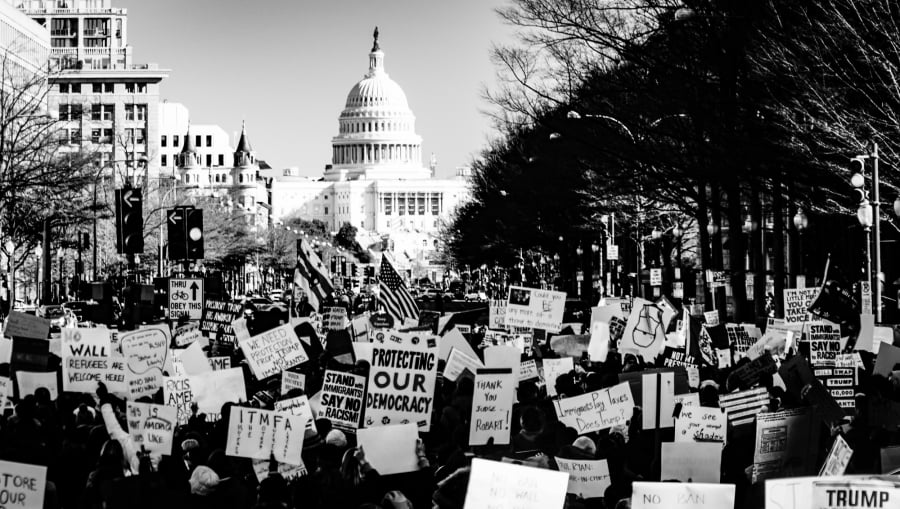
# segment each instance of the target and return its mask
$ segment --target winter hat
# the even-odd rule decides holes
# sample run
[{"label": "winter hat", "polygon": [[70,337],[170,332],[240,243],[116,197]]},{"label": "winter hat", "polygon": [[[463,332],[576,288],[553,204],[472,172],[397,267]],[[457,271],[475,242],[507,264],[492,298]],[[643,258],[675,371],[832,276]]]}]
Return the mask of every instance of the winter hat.
[{"label": "winter hat", "polygon": [[341,430],[334,429],[329,431],[326,437],[325,442],[327,444],[333,445],[337,447],[342,448],[346,447],[348,443],[345,435]]},{"label": "winter hat", "polygon": [[209,494],[218,486],[220,479],[216,472],[206,466],[200,465],[192,473],[190,479],[191,493],[196,495],[205,496]]},{"label": "winter hat", "polygon": [[573,446],[592,456],[595,456],[597,451],[596,445],[590,438],[585,436],[581,436],[573,442]]},{"label": "winter hat", "polygon": [[381,505],[384,509],[413,509],[413,505],[405,496],[402,492],[395,490],[387,493],[382,500]]},{"label": "winter hat", "polygon": [[182,441],[181,446],[182,451],[186,453],[191,450],[196,449],[200,447],[199,441],[190,437],[189,439]]}]

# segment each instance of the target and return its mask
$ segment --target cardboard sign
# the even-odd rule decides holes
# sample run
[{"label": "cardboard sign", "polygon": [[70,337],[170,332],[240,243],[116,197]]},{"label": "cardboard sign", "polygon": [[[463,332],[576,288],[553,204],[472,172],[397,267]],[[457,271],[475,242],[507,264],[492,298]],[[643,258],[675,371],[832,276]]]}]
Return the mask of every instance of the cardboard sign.
[{"label": "cardboard sign", "polygon": [[174,377],[164,377],[163,394],[165,405],[176,408],[176,420],[179,425],[187,424],[192,414],[191,406],[194,401],[190,378],[186,376],[176,376]]},{"label": "cardboard sign", "polygon": [[616,426],[624,425],[632,416],[634,405],[630,387],[626,381],[613,387],[569,398],[560,399],[556,401],[556,409],[559,420],[568,426],[574,428],[580,435]]},{"label": "cardboard sign", "polygon": [[585,499],[592,498],[600,498],[605,496],[605,492],[611,483],[607,460],[573,460],[555,457],[560,472],[565,472],[569,474],[567,493],[573,494]]},{"label": "cardboard sign", "polygon": [[521,362],[518,377],[518,381],[524,381],[528,380],[537,379],[541,376],[538,370],[537,364],[535,359],[528,359],[528,360]]},{"label": "cardboard sign", "polygon": [[207,300],[204,306],[200,324],[200,330],[221,341],[228,341],[233,342],[236,337],[232,328],[232,322],[241,316],[243,307],[242,304],[223,301],[213,300]]},{"label": "cardboard sign", "polygon": [[41,509],[44,505],[44,498],[46,486],[47,467],[0,460],[0,504],[5,508]]},{"label": "cardboard sign", "polygon": [[491,329],[506,329],[506,323],[505,319],[507,308],[507,301],[503,300],[491,300],[489,304],[489,318],[488,327]]},{"label": "cardboard sign", "polygon": [[766,354],[774,356],[784,357],[785,351],[789,348],[788,339],[788,334],[792,333],[787,324],[784,320],[769,318],[765,332],[759,340],[747,350],[747,357],[753,360]]},{"label": "cardboard sign", "polygon": [[203,314],[204,286],[204,280],[201,278],[170,278],[168,287],[169,313],[169,318],[175,319],[186,316],[191,320],[200,320]]},{"label": "cardboard sign", "polygon": [[233,406],[230,413],[227,442],[225,451],[226,455],[259,459],[269,459],[272,454],[278,462],[294,465],[302,465],[301,453],[305,429],[305,424],[302,417],[280,412]]},{"label": "cardboard sign", "polygon": [[853,451],[846,442],[841,435],[837,435],[833,443],[827,458],[820,471],[818,476],[838,476],[843,475],[846,468],[850,461]]},{"label": "cardboard sign", "polygon": [[366,397],[366,427],[398,424],[415,423],[421,431],[428,431],[430,427],[430,417],[433,406],[434,393],[437,371],[438,352],[437,348],[407,347],[387,342],[383,345],[376,345],[373,350],[368,382],[368,393]]},{"label": "cardboard sign", "polygon": [[167,455],[171,455],[172,450],[174,429],[177,423],[177,409],[168,406],[128,401],[126,412],[129,435],[131,436],[137,448],[143,447],[148,451]]},{"label": "cardboard sign", "polygon": [[35,390],[42,387],[48,389],[51,396],[51,400],[57,400],[59,392],[56,372],[39,372],[17,371],[15,373],[17,382],[19,398],[34,394]]},{"label": "cardboard sign", "polygon": [[208,357],[207,360],[209,364],[213,371],[219,371],[224,370],[231,369],[231,358],[227,356],[217,356],[213,357]]},{"label": "cardboard sign", "polygon": [[563,507],[568,487],[569,473],[487,460],[473,457],[464,505],[465,509],[488,509],[513,507],[512,501],[517,509],[546,509]]},{"label": "cardboard sign", "polygon": [[239,340],[239,345],[245,356],[255,377],[262,380],[308,360],[306,352],[290,324],[286,324],[245,340]]},{"label": "cardboard sign", "polygon": [[32,315],[16,311],[10,311],[5,325],[4,335],[11,338],[27,338],[45,340],[49,338],[50,320]]},{"label": "cardboard sign", "polygon": [[133,331],[119,333],[119,340],[126,363],[126,379],[132,399],[153,395],[163,384],[163,370],[165,369],[169,350],[170,337],[168,327],[164,326],[152,326]]},{"label": "cardboard sign", "polygon": [[482,445],[490,443],[496,445],[509,443],[510,437],[510,421],[512,408],[515,398],[515,380],[511,369],[505,368],[497,369],[478,369],[475,378],[475,385],[472,402],[472,413],[470,423],[469,446]]},{"label": "cardboard sign", "polygon": [[653,303],[642,299],[636,298],[626,324],[620,346],[621,351],[634,353],[643,357],[646,362],[651,362],[662,352],[665,339],[665,331],[663,327],[663,321],[662,310]]},{"label": "cardboard sign", "polygon": [[735,369],[730,376],[737,380],[741,388],[749,388],[757,384],[762,376],[774,374],[777,370],[777,366],[772,355],[763,355],[749,362],[747,362]]},{"label": "cardboard sign", "polygon": [[556,381],[559,376],[571,372],[574,368],[574,361],[570,356],[557,359],[549,358],[543,360],[543,366],[544,378],[548,395],[552,396],[556,396]]},{"label": "cardboard sign", "polygon": [[61,331],[61,357],[64,359],[70,357],[107,357],[111,351],[110,346],[110,331],[107,329],[93,328],[63,328]]},{"label": "cardboard sign", "polygon": [[785,289],[783,293],[784,297],[784,320],[788,323],[801,323],[811,321],[812,317],[808,310],[810,305],[819,292],[819,288],[798,288],[796,289]]},{"label": "cardboard sign", "polygon": [[675,418],[675,442],[718,442],[725,443],[727,432],[727,416],[721,408],[698,407],[683,407],[678,417]]},{"label": "cardboard sign", "polygon": [[289,390],[296,389],[305,390],[306,375],[301,373],[297,373],[289,371],[282,371],[281,386],[280,393],[282,396],[288,394]]},{"label": "cardboard sign", "polygon": [[105,377],[110,368],[110,360],[106,357],[77,357],[69,356],[62,360],[63,391],[93,394],[98,389],[98,382],[105,382]]},{"label": "cardboard sign", "polygon": [[817,453],[819,425],[813,418],[811,409],[806,407],[770,413],[762,413],[757,416],[756,437],[754,458],[753,483],[770,478],[807,475],[813,472]]},{"label": "cardboard sign", "polygon": [[232,368],[224,370],[210,371],[188,377],[189,381],[187,389],[198,406],[198,412],[205,413],[207,422],[214,422],[219,420],[222,407],[226,402],[237,403],[247,401],[247,397],[243,370],[239,368]]},{"label": "cardboard sign", "polygon": [[667,442],[661,444],[661,477],[662,481],[677,480],[684,482],[715,483],[720,482],[720,475],[723,444],[719,442],[702,443],[698,442]]},{"label": "cardboard sign", "polygon": [[484,367],[481,361],[476,357],[471,357],[462,350],[454,348],[451,351],[443,372],[444,379],[455,382],[465,369],[473,374],[479,369]]},{"label": "cardboard sign", "polygon": [[841,352],[841,331],[839,325],[826,323],[818,323],[808,325],[809,350],[810,354],[810,363],[814,366],[833,366],[836,356]]},{"label": "cardboard sign", "polygon": [[203,338],[199,323],[189,323],[184,325],[183,325],[176,328],[173,335],[176,346],[183,347],[191,344]]},{"label": "cardboard sign", "polygon": [[362,411],[365,400],[365,390],[366,378],[362,375],[326,370],[322,387],[320,405],[317,417],[329,419],[335,428],[354,431],[360,426]]},{"label": "cardboard sign", "polygon": [[735,485],[730,484],[676,483],[662,482],[634,482],[631,501],[631,509],[735,509]]},{"label": "cardboard sign", "polygon": [[324,331],[343,330],[347,328],[349,324],[347,312],[346,308],[337,306],[324,308],[323,319],[323,327]]},{"label": "cardboard sign", "polygon": [[563,316],[566,296],[565,292],[559,292],[548,290],[543,290],[514,286],[510,286],[505,318],[506,326],[540,328],[555,333],[560,331]]},{"label": "cardboard sign", "polygon": [[357,443],[364,449],[368,462],[382,475],[388,475],[418,471],[418,459],[416,453],[416,441],[418,437],[417,426],[413,423],[381,426],[357,430]]}]

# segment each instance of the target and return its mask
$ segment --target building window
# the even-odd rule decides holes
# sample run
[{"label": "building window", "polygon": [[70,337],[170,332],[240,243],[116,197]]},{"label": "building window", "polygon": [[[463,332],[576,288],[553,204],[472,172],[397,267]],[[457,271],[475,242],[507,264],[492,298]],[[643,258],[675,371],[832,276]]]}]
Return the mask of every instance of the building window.
[{"label": "building window", "polygon": [[417,211],[418,215],[425,215],[426,211],[425,198],[425,193],[417,193]]},{"label": "building window", "polygon": [[206,138],[206,145],[207,147],[211,147],[212,145],[212,137],[211,135],[207,135]]},{"label": "building window", "polygon": [[206,157],[206,165],[207,167],[211,167],[212,165],[212,156],[211,154],[207,154]]},{"label": "building window", "polygon": [[414,194],[409,194],[407,198],[407,201],[408,215],[415,215],[415,201]]},{"label": "building window", "polygon": [[147,105],[143,104],[125,104],[125,110],[126,120],[131,121],[137,120],[138,121],[145,121],[147,117]]},{"label": "building window", "polygon": [[178,147],[179,145],[179,135],[174,135],[173,138],[173,147]]},{"label": "building window", "polygon": [[160,142],[161,147],[166,147],[167,145],[167,137],[166,135],[162,135],[161,138],[161,144]]},{"label": "building window", "polygon": [[329,214],[329,208],[330,207],[326,206],[324,208],[324,213],[325,215]]},{"label": "building window", "polygon": [[405,193],[397,193],[397,204],[398,214],[402,216],[406,214],[406,198]]},{"label": "building window", "polygon": [[202,145],[202,141],[201,143],[202,138],[201,135],[196,135],[195,138],[195,143],[197,147],[201,147]]},{"label": "building window", "polygon": [[81,83],[59,83],[59,94],[81,94]]},{"label": "building window", "polygon": [[161,166],[166,167],[167,165],[167,156],[166,154],[162,154],[161,157]]},{"label": "building window", "polygon": [[80,120],[82,113],[82,105],[78,104],[59,104],[59,120],[64,121]]},{"label": "building window", "polygon": [[219,154],[218,157],[218,166],[224,166],[224,154]]},{"label": "building window", "polygon": [[101,83],[93,83],[92,86],[92,92],[95,94],[101,94],[103,89],[103,84]]},{"label": "building window", "polygon": [[244,178],[243,174],[240,174],[239,177],[239,183],[243,183],[244,179]]},{"label": "building window", "polygon": [[135,129],[136,139],[137,140],[135,140],[137,144],[144,144],[146,141],[146,129],[142,128],[140,129]]},{"label": "building window", "polygon": [[125,89],[126,93],[133,94],[140,93],[142,94],[147,92],[147,83],[141,83],[131,82],[125,84]]},{"label": "building window", "polygon": [[431,197],[431,214],[436,216],[440,214],[441,210],[442,194],[438,193],[433,193]]}]

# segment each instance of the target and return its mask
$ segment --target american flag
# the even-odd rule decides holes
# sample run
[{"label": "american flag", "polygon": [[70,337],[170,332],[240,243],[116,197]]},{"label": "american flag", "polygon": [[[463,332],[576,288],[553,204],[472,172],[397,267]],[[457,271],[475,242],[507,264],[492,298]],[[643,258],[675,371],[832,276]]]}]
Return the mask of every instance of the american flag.
[{"label": "american flag", "polygon": [[401,321],[405,318],[410,318],[414,320],[418,320],[419,314],[419,310],[413,298],[409,292],[398,274],[389,261],[386,255],[382,259],[379,276],[380,301],[388,313],[397,320]]},{"label": "american flag", "polygon": [[295,285],[304,291],[307,296],[311,306],[318,311],[321,304],[328,295],[334,292],[334,288],[332,284],[327,270],[320,259],[304,239],[299,239],[297,243],[297,264],[295,268],[294,281]]}]

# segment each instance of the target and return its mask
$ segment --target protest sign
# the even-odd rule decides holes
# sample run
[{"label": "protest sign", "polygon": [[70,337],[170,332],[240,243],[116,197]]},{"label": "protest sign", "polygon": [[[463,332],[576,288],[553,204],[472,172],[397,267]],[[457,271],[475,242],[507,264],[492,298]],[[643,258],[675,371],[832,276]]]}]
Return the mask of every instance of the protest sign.
[{"label": "protest sign", "polygon": [[235,403],[247,401],[246,389],[243,370],[239,367],[222,370],[205,372],[197,375],[189,376],[189,384],[187,388],[198,406],[198,411],[205,414],[207,422],[218,421],[221,417],[220,413],[223,405],[229,402]]},{"label": "protest sign", "polygon": [[454,348],[451,351],[443,372],[444,379],[455,382],[464,370],[468,369],[470,373],[474,374],[479,369],[484,367],[481,361],[476,357],[471,357],[462,350]]},{"label": "protest sign", "polygon": [[280,412],[234,406],[230,410],[229,426],[225,454],[231,456],[245,457],[255,459],[269,459],[273,454],[277,461],[293,465],[302,465],[301,453],[305,429],[305,424],[302,417]]},{"label": "protest sign", "polygon": [[856,405],[857,369],[855,365],[851,367],[834,367],[816,368],[813,370],[814,374],[821,382],[841,408],[849,415],[855,411]]},{"label": "protest sign", "polygon": [[325,307],[323,314],[323,329],[325,332],[329,331],[346,329],[349,323],[346,307],[334,306],[331,307]]},{"label": "protest sign", "polygon": [[590,341],[587,351],[589,360],[593,362],[605,362],[607,357],[610,345],[610,328],[609,323],[600,320],[592,314],[590,326]]},{"label": "protest sign", "polygon": [[886,377],[890,377],[892,371],[897,370],[896,366],[900,363],[900,347],[887,344],[883,344],[880,348],[874,365],[873,374],[878,374]]},{"label": "protest sign", "polygon": [[801,408],[769,413],[760,413],[757,418],[753,473],[753,483],[770,478],[806,475],[814,472],[818,441],[819,423],[814,421],[810,407]]},{"label": "protest sign", "polygon": [[207,299],[205,302],[202,315],[200,322],[200,330],[207,333],[211,337],[216,338],[220,341],[233,342],[235,338],[235,334],[232,325],[234,320],[242,316],[243,306],[238,303]]},{"label": "protest sign", "polygon": [[473,446],[491,443],[495,445],[509,443],[510,435],[510,420],[513,403],[515,399],[515,381],[512,370],[508,368],[498,368],[496,369],[478,369],[475,378],[475,386],[472,399],[472,411],[470,423],[469,445]]},{"label": "protest sign", "polygon": [[416,424],[420,430],[427,431],[430,427],[430,416],[433,405],[434,389],[436,379],[438,350],[434,348],[410,347],[388,343],[374,346],[369,374],[365,413],[367,427],[411,422]]},{"label": "protest sign", "polygon": [[730,323],[726,325],[726,331],[728,339],[736,359],[746,356],[747,352],[750,348],[761,336],[758,329],[753,324],[736,324]]},{"label": "protest sign", "polygon": [[810,359],[810,364],[814,366],[833,366],[836,356],[841,350],[841,331],[839,325],[827,323],[809,324],[808,331]]},{"label": "protest sign", "polygon": [[728,417],[728,422],[733,426],[752,423],[755,415],[769,404],[769,395],[765,387],[736,392],[719,396],[719,403],[720,407],[725,410]]},{"label": "protest sign", "polygon": [[59,392],[56,372],[39,372],[17,371],[15,372],[18,390],[18,397],[21,398],[25,396],[34,394],[35,390],[42,387],[48,389],[52,400],[58,399]]},{"label": "protest sign", "polygon": [[439,358],[446,361],[450,355],[451,349],[455,348],[460,350],[473,358],[478,358],[478,356],[463,334],[457,328],[453,328],[444,334],[439,342]]},{"label": "protest sign", "polygon": [[191,322],[174,329],[173,336],[176,346],[183,347],[192,344],[203,337],[199,324],[195,322]]},{"label": "protest sign", "polygon": [[662,310],[654,304],[641,298],[636,298],[626,324],[621,341],[620,351],[634,353],[643,357],[645,361],[651,362],[662,352],[665,339],[665,331],[662,324]]},{"label": "protest sign", "polygon": [[574,428],[579,435],[626,424],[627,420],[631,418],[634,406],[631,390],[627,381],[613,387],[569,398],[558,399],[555,403],[558,419],[568,426]]},{"label": "protest sign", "polygon": [[108,357],[110,350],[110,332],[108,329],[94,328],[63,328],[61,331],[61,357],[64,359],[68,357]]},{"label": "protest sign", "polygon": [[278,400],[274,402],[274,411],[288,413],[301,418],[300,421],[304,423],[305,433],[305,438],[314,436],[317,432],[314,415],[308,398],[305,394],[294,398]]},{"label": "protest sign", "polygon": [[116,394],[125,397],[129,396],[129,390],[126,378],[127,371],[125,358],[120,354],[115,353],[109,357],[108,368],[104,375],[104,382],[110,393]]},{"label": "protest sign", "polygon": [[729,484],[677,483],[661,482],[634,482],[631,500],[631,509],[735,509],[735,485]]},{"label": "protest sign", "polygon": [[126,380],[131,398],[135,399],[145,396],[151,396],[163,385],[163,371],[167,366],[168,348],[170,341],[168,326],[152,326],[133,331],[119,333],[119,340],[126,364]]},{"label": "protest sign", "polygon": [[509,346],[492,346],[485,349],[483,353],[484,357],[484,366],[487,368],[511,368],[514,376],[514,382],[516,386],[518,385],[519,375],[521,364],[520,360],[521,356],[520,352],[515,347]]},{"label": "protest sign", "polygon": [[50,326],[50,320],[25,313],[17,311],[10,311],[7,317],[4,335],[11,338],[29,338],[34,339],[47,340],[49,336]]},{"label": "protest sign", "polygon": [[505,317],[507,309],[507,300],[491,300],[489,303],[489,318],[488,327],[491,329],[506,329],[506,324]]},{"label": "protest sign", "polygon": [[569,473],[494,461],[474,457],[471,466],[471,472],[463,506],[467,509],[489,509],[510,507],[514,500],[516,509],[546,509],[563,507],[568,486]]},{"label": "protest sign", "polygon": [[559,332],[562,321],[566,296],[565,292],[510,286],[505,321],[507,327],[513,326],[520,327],[540,328],[552,332]]},{"label": "protest sign", "polygon": [[262,380],[287,369],[307,361],[308,357],[293,328],[290,324],[285,324],[252,337],[245,340],[239,340],[239,345],[245,356],[255,377]]},{"label": "protest sign", "polygon": [[725,442],[727,431],[727,416],[721,408],[701,407],[683,407],[680,413],[675,419],[675,442]]},{"label": "protest sign", "polygon": [[681,394],[689,391],[688,379],[686,370],[682,368],[658,368],[650,370],[627,372],[618,374],[619,381],[629,383],[634,404],[642,407],[642,429],[654,429],[658,426],[662,428],[672,428],[674,424],[673,416],[675,401],[675,394]]},{"label": "protest sign", "polygon": [[811,321],[812,317],[808,310],[811,304],[819,292],[819,288],[797,288],[795,289],[786,289],[783,291],[784,307],[784,320],[788,323],[799,323]]},{"label": "protest sign", "polygon": [[544,378],[547,389],[548,395],[553,396],[557,395],[556,386],[556,380],[560,375],[568,373],[574,369],[574,361],[570,356],[557,359],[547,358],[543,360],[543,366]]},{"label": "protest sign", "polygon": [[165,405],[176,408],[176,420],[179,425],[187,424],[192,414],[191,405],[194,400],[194,398],[189,377],[183,376],[177,376],[173,377],[164,377],[163,394]]},{"label": "protest sign", "polygon": [[[275,472],[285,480],[289,482],[304,476],[309,475],[305,465],[293,465],[277,462],[277,468]],[[270,476],[270,460],[255,460],[251,460],[254,472],[259,483]]]},{"label": "protest sign", "polygon": [[359,426],[361,421],[362,408],[365,401],[365,385],[366,381],[365,376],[335,371],[326,370],[321,391],[321,399],[317,417],[329,419],[334,427],[354,432]]},{"label": "protest sign", "polygon": [[194,375],[212,371],[212,367],[209,362],[208,358],[203,350],[200,342],[194,342],[187,348],[183,350],[175,350],[176,354],[182,365],[185,374],[190,375]]},{"label": "protest sign", "polygon": [[0,364],[8,364],[11,362],[13,345],[13,340],[0,336]]},{"label": "protest sign", "polygon": [[555,457],[560,472],[565,472],[569,474],[567,493],[573,494],[585,499],[604,497],[606,490],[611,483],[607,460],[574,460]]},{"label": "protest sign", "polygon": [[591,335],[555,335],[550,340],[550,347],[555,353],[561,357],[571,357],[580,359],[588,351],[591,339]]},{"label": "protest sign", "polygon": [[535,359],[528,359],[528,360],[521,362],[520,365],[518,377],[518,381],[522,381],[540,378],[540,374],[538,370],[537,364]]},{"label": "protest sign", "polygon": [[661,446],[661,477],[662,481],[677,480],[684,482],[713,483],[720,483],[720,476],[723,442],[663,442]]},{"label": "protest sign", "polygon": [[288,371],[282,371],[280,394],[285,396],[291,389],[297,389],[304,390],[305,388],[306,375],[305,374]]},{"label": "protest sign", "polygon": [[749,388],[757,384],[762,376],[774,374],[777,370],[777,366],[774,359],[771,355],[763,355],[749,362],[746,362],[735,369],[730,376],[732,378],[738,381],[738,386],[744,389]]},{"label": "protest sign", "polygon": [[105,382],[105,376],[109,369],[110,362],[108,357],[72,356],[68,356],[62,360],[63,391],[86,393],[92,394],[98,389],[98,382]]},{"label": "protest sign", "polygon": [[237,317],[231,324],[232,330],[235,336],[234,341],[235,344],[238,345],[243,342],[250,339],[250,334],[248,326],[248,322],[246,318],[242,317]]},{"label": "protest sign", "polygon": [[813,481],[810,500],[812,509],[872,508],[877,509],[892,509],[900,506],[900,484],[894,479],[887,480],[877,479],[861,479],[851,478],[824,479]]},{"label": "protest sign", "polygon": [[217,356],[213,357],[208,357],[207,360],[210,366],[213,371],[219,371],[224,370],[231,369],[231,358],[227,356]]},{"label": "protest sign", "polygon": [[872,337],[873,339],[871,351],[877,355],[879,353],[881,344],[893,345],[894,339],[894,329],[890,327],[885,327],[877,326],[873,328],[873,333]]},{"label": "protest sign", "polygon": [[13,387],[10,378],[5,376],[0,376],[0,412],[4,409],[8,400],[8,398],[12,396],[12,389]]},{"label": "protest sign", "polygon": [[126,416],[128,427],[128,431],[136,447],[145,449],[150,452],[155,452],[166,455],[171,455],[172,450],[174,429],[177,423],[177,408],[161,405],[127,401]]},{"label": "protest sign", "polygon": [[841,435],[837,435],[835,438],[825,462],[819,472],[819,476],[838,476],[843,475],[852,456],[853,451],[846,442]]},{"label": "protest sign", "polygon": [[418,471],[418,458],[416,454],[416,442],[418,438],[418,430],[416,424],[411,423],[372,427],[357,430],[357,444],[364,449],[366,458],[372,466],[381,475],[388,475]]},{"label": "protest sign", "polygon": [[692,355],[687,355],[684,348],[674,348],[666,346],[664,350],[662,358],[663,358],[663,367],[695,367],[699,365],[697,359]]},{"label": "protest sign", "polygon": [[886,474],[891,474],[896,475],[900,469],[900,445],[896,446],[884,447],[880,449],[881,469],[881,473]]},{"label": "protest sign", "polygon": [[791,332],[786,321],[781,319],[768,318],[766,331],[759,340],[747,350],[747,357],[753,360],[765,354],[782,357],[785,355],[785,351],[789,348],[788,335]]},{"label": "protest sign", "polygon": [[0,505],[4,508],[43,509],[44,505],[44,499],[48,467],[0,460]]},{"label": "protest sign", "polygon": [[711,326],[715,326],[719,324],[719,313],[717,310],[715,310],[704,312],[704,320],[705,324]]}]

